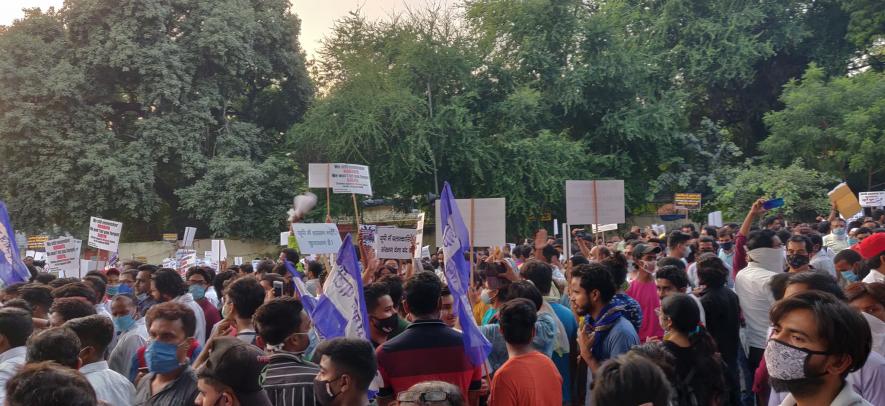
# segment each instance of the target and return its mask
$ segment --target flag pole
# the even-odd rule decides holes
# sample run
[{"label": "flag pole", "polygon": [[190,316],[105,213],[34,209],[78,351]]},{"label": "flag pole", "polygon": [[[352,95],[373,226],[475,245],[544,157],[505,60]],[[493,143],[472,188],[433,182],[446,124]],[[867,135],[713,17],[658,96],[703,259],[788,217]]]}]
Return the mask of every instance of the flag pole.
[{"label": "flag pole", "polygon": [[470,222],[469,241],[470,245],[469,249],[470,263],[470,284],[472,285],[474,280],[475,274],[475,269],[476,265],[474,255],[474,234],[475,228],[474,213],[475,201],[472,197],[470,200]]},{"label": "flag pole", "polygon": [[331,165],[327,163],[327,172],[326,195],[327,199],[326,203],[327,213],[326,220],[331,223],[330,208],[330,204],[331,172]]},{"label": "flag pole", "polygon": [[354,207],[355,215],[354,220],[356,224],[356,229],[358,233],[359,231],[359,223],[360,225],[359,212],[357,202],[357,200],[355,196],[355,193],[352,193],[352,199]]}]

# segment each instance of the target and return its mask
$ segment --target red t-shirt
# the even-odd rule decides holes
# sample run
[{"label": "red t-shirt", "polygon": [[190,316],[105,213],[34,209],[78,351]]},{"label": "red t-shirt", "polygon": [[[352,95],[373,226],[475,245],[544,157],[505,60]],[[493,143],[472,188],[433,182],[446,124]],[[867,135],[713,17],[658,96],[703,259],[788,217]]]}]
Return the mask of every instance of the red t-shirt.
[{"label": "red t-shirt", "polygon": [[511,406],[562,405],[562,379],[555,365],[550,358],[536,351],[510,358],[495,372],[492,382],[490,396],[488,402],[488,406]]}]

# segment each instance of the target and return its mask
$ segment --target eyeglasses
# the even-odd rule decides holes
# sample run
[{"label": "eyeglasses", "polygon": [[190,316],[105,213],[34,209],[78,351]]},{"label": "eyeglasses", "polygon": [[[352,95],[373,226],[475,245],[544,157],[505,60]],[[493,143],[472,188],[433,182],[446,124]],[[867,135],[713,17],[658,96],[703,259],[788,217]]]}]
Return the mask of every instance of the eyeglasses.
[{"label": "eyeglasses", "polygon": [[397,402],[404,402],[415,403],[420,402],[437,402],[450,400],[448,393],[441,391],[415,392],[408,392],[400,392],[397,396]]}]

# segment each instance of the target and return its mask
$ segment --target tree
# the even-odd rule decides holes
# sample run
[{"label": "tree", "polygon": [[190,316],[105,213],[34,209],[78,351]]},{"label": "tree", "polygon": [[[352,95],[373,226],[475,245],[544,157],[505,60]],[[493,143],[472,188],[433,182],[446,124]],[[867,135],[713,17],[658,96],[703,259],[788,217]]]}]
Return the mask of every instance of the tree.
[{"label": "tree", "polygon": [[[300,21],[288,12],[287,0],[250,1],[246,0],[145,0],[133,1],[88,0],[68,3],[60,11],[29,11],[23,19],[0,31],[0,89],[0,152],[4,157],[0,165],[5,181],[0,186],[0,193],[9,203],[17,224],[30,231],[54,225],[81,231],[91,214],[124,221],[127,237],[149,238],[191,221],[191,216],[204,220],[200,228],[216,235],[274,235],[279,227],[261,229],[233,227],[255,219],[253,213],[232,219],[227,204],[206,204],[209,200],[225,195],[231,185],[250,188],[237,193],[251,193],[267,212],[291,200],[300,179],[291,167],[270,155],[282,140],[282,133],[303,116],[314,93],[297,40]],[[256,181],[237,183],[244,177]]]},{"label": "tree", "polygon": [[885,73],[870,71],[851,76],[828,79],[823,70],[815,65],[811,65],[803,76],[801,81],[792,81],[786,85],[781,99],[785,106],[784,110],[767,113],[765,120],[772,133],[761,145],[766,161],[784,165],[788,159],[801,158],[809,168],[825,172],[859,186],[863,185],[868,190],[885,181],[885,111]]},{"label": "tree", "polygon": [[838,179],[828,174],[811,169],[806,169],[802,160],[798,159],[785,168],[763,165],[750,161],[728,171],[726,179],[731,180],[714,190],[716,197],[713,203],[714,209],[722,210],[724,219],[740,220],[755,200],[761,197],[783,197],[786,205],[776,211],[799,221],[814,221],[817,215],[828,213],[830,204],[826,192],[838,183]]}]

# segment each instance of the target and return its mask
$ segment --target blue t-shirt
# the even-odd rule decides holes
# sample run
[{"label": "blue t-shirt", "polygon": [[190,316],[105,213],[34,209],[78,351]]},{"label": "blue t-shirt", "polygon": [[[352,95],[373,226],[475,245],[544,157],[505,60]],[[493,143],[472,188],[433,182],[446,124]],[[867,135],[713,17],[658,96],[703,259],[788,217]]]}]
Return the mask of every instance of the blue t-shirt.
[{"label": "blue t-shirt", "polygon": [[[597,359],[598,364],[602,364],[606,360],[627,352],[634,346],[639,344],[639,338],[635,328],[625,317],[621,317],[613,326],[606,337],[602,347],[600,359]],[[587,405],[592,405],[591,398],[591,387],[593,374],[588,366],[588,374],[585,403]]]},{"label": "blue t-shirt", "polygon": [[[569,342],[575,342],[578,326],[577,321],[570,309],[560,304],[553,301],[548,301],[555,313],[557,317],[564,326]],[[563,354],[561,355],[554,352],[551,357],[562,378],[562,394],[564,403],[570,401],[571,391],[569,385],[571,381],[569,363],[569,354]]]}]

